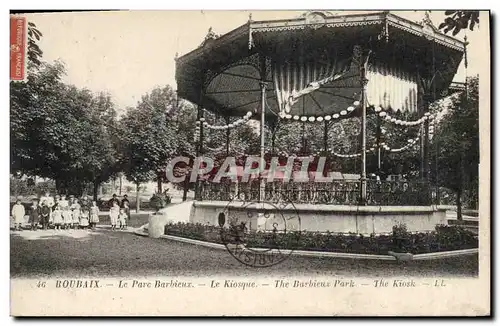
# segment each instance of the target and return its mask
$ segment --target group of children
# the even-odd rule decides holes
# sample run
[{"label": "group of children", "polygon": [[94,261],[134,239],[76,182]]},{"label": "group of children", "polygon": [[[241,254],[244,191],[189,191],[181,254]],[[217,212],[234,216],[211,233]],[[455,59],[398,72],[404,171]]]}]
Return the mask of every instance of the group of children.
[{"label": "group of children", "polygon": [[[29,218],[30,230],[37,231],[40,224],[45,231],[52,224],[55,230],[70,229],[90,229],[95,230],[97,223],[99,223],[99,209],[96,201],[90,201],[85,195],[79,200],[73,196],[70,196],[68,201],[64,195],[53,198],[48,193],[39,200],[34,200],[29,210]],[[123,203],[123,207],[121,209],[115,201],[110,210],[110,217],[112,230],[115,230],[118,222],[120,229],[125,229],[127,224],[128,215],[130,211],[128,201]],[[24,217],[26,213],[24,206],[18,198],[12,209],[12,214],[16,230],[22,230],[22,225],[25,222]]]}]

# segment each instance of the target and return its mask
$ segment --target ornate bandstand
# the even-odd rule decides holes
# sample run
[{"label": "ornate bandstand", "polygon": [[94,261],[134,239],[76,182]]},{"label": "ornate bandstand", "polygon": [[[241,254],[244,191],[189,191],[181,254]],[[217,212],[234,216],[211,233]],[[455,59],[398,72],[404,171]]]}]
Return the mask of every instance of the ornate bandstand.
[{"label": "ornate bandstand", "polygon": [[[415,230],[431,229],[445,217],[431,203],[429,180],[429,128],[435,116],[429,109],[432,103],[461,89],[452,82],[465,53],[466,43],[439,32],[426,14],[421,22],[411,21],[387,11],[358,14],[335,14],[323,11],[312,11],[293,19],[254,21],[250,17],[247,23],[221,36],[215,34],[211,29],[202,44],[192,51],[176,59],[177,95],[197,105],[198,115],[196,135],[198,143],[197,154],[204,154],[204,134],[207,129],[225,131],[229,142],[231,130],[250,121],[261,126],[260,160],[264,161],[266,147],[264,131],[266,125],[279,120],[287,120],[305,124],[317,124],[319,128],[326,128],[341,120],[356,117],[360,120],[361,147],[359,152],[349,155],[330,152],[339,158],[357,156],[361,162],[360,178],[313,185],[309,182],[303,185],[291,183],[281,185],[280,191],[272,191],[260,177],[257,188],[249,184],[229,185],[197,182],[195,210],[192,214],[194,221],[211,221],[215,218],[218,206],[214,203],[237,199],[252,200],[279,200],[279,193],[285,192],[298,206],[303,205],[303,221],[310,214],[308,229],[322,230],[334,228],[361,233],[385,232],[391,222],[403,219]],[[419,147],[421,155],[420,179],[418,183],[391,183],[384,191],[380,191],[380,183],[366,177],[367,154],[382,150],[397,152],[404,149],[391,149],[385,144],[367,144],[367,115],[379,115],[383,121],[401,128],[401,134],[411,129],[419,136],[409,140],[407,147]],[[224,117],[239,117],[238,121],[222,125],[212,125],[204,119],[205,110]],[[398,119],[400,112],[417,117],[412,120]],[[373,219],[386,222],[375,223]]]}]

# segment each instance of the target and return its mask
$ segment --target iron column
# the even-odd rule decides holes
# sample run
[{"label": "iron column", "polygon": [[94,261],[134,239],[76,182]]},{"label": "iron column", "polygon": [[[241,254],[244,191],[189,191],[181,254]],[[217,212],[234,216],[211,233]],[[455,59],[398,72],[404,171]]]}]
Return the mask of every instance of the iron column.
[{"label": "iron column", "polygon": [[366,205],[367,190],[366,167],[366,113],[367,105],[366,90],[367,86],[366,71],[367,63],[369,56],[360,55],[360,66],[360,79],[362,87],[361,102],[362,113],[361,116],[361,129],[362,139],[361,158],[362,162],[361,175],[361,190],[360,205]]},{"label": "iron column", "polygon": [[[260,159],[259,170],[262,172],[265,168],[265,161],[264,157],[265,153],[265,109],[266,87],[266,83],[264,80],[260,82],[261,92],[261,110],[260,133],[261,138],[260,149]],[[264,193],[265,187],[263,178],[261,173],[259,174],[260,184],[259,201],[262,202],[264,201]]]}]

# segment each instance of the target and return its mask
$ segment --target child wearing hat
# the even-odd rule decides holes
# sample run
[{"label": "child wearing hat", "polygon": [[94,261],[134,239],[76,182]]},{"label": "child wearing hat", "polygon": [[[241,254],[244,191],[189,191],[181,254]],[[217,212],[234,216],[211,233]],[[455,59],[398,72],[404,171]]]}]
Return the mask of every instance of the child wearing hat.
[{"label": "child wearing hat", "polygon": [[31,225],[31,231],[35,231],[38,229],[38,225],[41,214],[41,209],[39,205],[37,200],[34,200],[32,205],[30,208],[29,222]]}]

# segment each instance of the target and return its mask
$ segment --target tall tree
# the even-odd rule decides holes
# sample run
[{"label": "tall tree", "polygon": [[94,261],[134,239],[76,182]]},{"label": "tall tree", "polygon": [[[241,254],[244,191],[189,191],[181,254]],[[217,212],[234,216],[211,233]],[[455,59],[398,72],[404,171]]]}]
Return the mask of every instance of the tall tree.
[{"label": "tall tree", "polygon": [[107,115],[113,116],[113,108],[104,108],[91,91],[64,84],[61,80],[65,72],[64,64],[58,62],[51,64],[42,63],[28,78],[27,82],[11,84],[11,171],[15,173],[50,178],[56,181],[57,191],[72,192],[80,195],[88,182],[99,183],[108,179],[114,155],[112,141],[108,128],[104,126],[105,121],[114,120]]},{"label": "tall tree", "polygon": [[[478,166],[479,162],[479,105],[478,98],[479,92],[478,87],[479,77],[468,78],[467,85],[467,91],[452,99],[451,105],[447,113],[439,122],[433,137],[431,147],[436,152],[432,153],[432,157],[437,157],[437,175],[440,185],[448,188],[452,190],[456,193],[457,203],[457,215],[460,220],[462,217],[462,207],[464,195],[464,190],[469,190],[469,196],[473,206],[477,203],[478,176],[479,172]],[[439,147],[435,146],[435,142],[439,142]]]},{"label": "tall tree", "polygon": [[158,192],[162,191],[161,183],[165,181],[165,170],[170,159],[176,154],[178,147],[176,128],[176,124],[172,119],[177,103],[174,92],[169,85],[165,87],[153,89],[151,93],[144,95],[136,108],[129,109],[126,114],[120,121],[120,140],[123,145],[123,166],[126,177],[136,184],[138,190],[141,183],[151,180],[153,176],[158,181]]}]

